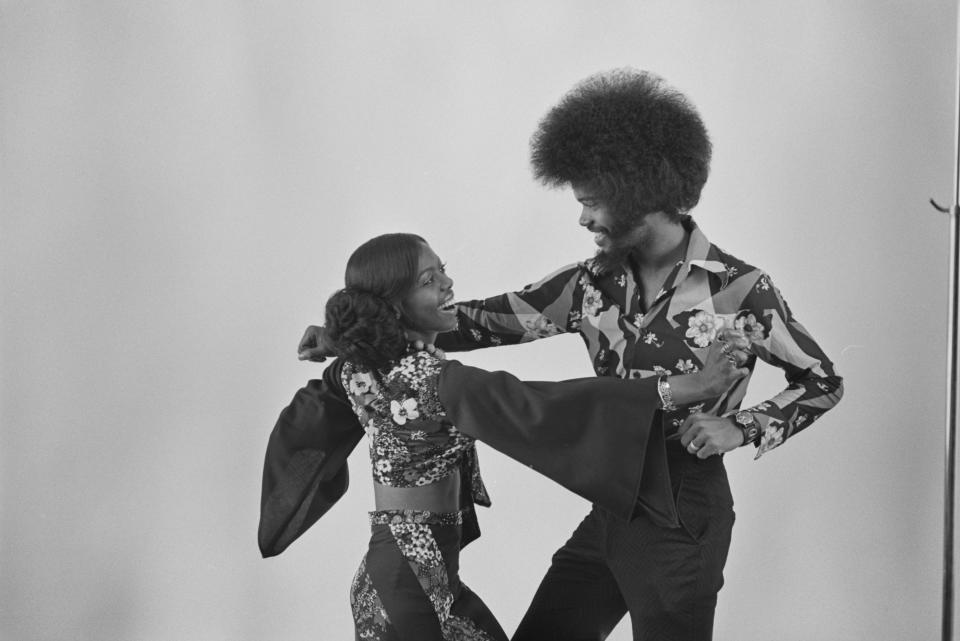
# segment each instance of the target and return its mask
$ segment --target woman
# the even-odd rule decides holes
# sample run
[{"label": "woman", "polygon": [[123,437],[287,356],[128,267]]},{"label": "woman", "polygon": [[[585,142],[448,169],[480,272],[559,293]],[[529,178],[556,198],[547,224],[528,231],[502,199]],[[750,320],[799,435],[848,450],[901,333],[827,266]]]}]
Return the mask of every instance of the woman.
[{"label": "woman", "polygon": [[[350,407],[369,437],[376,509],[370,515],[372,530],[369,548],[352,584],[351,601],[358,639],[507,640],[505,633],[481,600],[460,581],[457,570],[460,548],[478,535],[472,504],[490,505],[477,465],[474,437],[531,466],[588,499],[627,513],[639,505],[676,519],[662,467],[662,433],[653,419],[665,391],[682,404],[717,395],[747,373],[736,362],[747,354],[726,344],[710,351],[700,372],[671,378],[668,388],[655,379],[625,380],[591,378],[554,383],[524,383],[503,372],[485,372],[410,347],[416,341],[431,345],[438,333],[455,329],[452,283],[437,255],[421,237],[410,234],[387,234],[366,242],[349,257],[345,288],[332,296],[326,306],[326,332],[331,350],[340,358],[326,384],[343,387]],[[316,496],[328,493],[317,484],[298,500],[283,499],[288,510],[300,514],[297,524],[266,528],[278,535],[264,535],[264,515],[272,513],[283,484],[265,474],[260,546],[266,555],[282,550],[333,503],[316,508]],[[317,422],[322,429],[344,421],[325,413]],[[342,480],[333,483],[334,502],[346,488],[345,469]],[[318,460],[344,460],[352,444],[336,456],[320,455]],[[298,477],[311,464],[299,462]]]}]

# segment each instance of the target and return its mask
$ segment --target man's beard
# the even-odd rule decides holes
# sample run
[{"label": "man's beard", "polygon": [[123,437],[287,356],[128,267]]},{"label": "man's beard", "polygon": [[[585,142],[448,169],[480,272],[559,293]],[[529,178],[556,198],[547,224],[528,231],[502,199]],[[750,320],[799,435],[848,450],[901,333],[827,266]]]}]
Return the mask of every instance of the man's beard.
[{"label": "man's beard", "polygon": [[598,249],[595,255],[594,263],[600,273],[610,273],[615,271],[626,262],[627,258],[635,249],[635,247],[615,245],[608,249]]},{"label": "man's beard", "polygon": [[630,255],[641,250],[642,243],[629,243],[624,241],[637,226],[641,224],[646,215],[621,219],[616,219],[614,223],[609,230],[610,247],[606,249],[598,249],[595,255],[595,263],[600,273],[609,273],[615,271],[625,263]]}]

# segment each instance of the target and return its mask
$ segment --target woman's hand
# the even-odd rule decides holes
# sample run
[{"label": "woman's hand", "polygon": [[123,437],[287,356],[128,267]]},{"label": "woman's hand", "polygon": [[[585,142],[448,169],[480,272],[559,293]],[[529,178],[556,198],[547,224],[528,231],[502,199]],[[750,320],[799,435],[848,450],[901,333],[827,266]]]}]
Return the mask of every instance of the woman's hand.
[{"label": "woman's hand", "polygon": [[678,405],[685,405],[721,396],[737,382],[749,373],[749,369],[744,366],[753,356],[749,351],[749,340],[740,332],[733,330],[724,330],[710,346],[700,371],[682,375],[670,376],[669,380],[674,402]]},{"label": "woman's hand", "polygon": [[743,333],[732,329],[723,330],[711,345],[699,373],[693,374],[699,378],[697,382],[704,392],[704,399],[719,396],[731,388],[736,382],[749,374],[749,369],[745,366],[753,356],[750,351],[750,343]]}]

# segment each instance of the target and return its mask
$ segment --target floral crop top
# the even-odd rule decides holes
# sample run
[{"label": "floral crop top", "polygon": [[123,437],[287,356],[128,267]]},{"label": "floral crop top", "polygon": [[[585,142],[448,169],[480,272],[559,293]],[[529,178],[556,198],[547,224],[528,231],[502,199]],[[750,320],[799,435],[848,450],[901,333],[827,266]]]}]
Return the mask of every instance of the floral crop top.
[{"label": "floral crop top", "polygon": [[478,469],[474,439],[461,433],[447,418],[438,396],[438,385],[443,363],[439,358],[425,351],[410,352],[388,369],[375,372],[349,362],[344,363],[341,376],[352,407],[368,437],[373,476],[378,483],[394,487],[413,487],[429,485],[446,477],[456,469],[464,470],[463,479],[470,484],[472,498],[477,504],[489,506],[490,502]]}]

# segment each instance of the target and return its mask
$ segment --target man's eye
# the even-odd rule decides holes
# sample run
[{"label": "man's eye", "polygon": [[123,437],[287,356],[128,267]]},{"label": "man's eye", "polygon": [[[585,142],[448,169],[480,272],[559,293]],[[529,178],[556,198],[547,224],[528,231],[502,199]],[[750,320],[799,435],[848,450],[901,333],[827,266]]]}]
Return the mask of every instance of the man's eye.
[{"label": "man's eye", "polygon": [[440,266],[440,272],[445,274],[446,272],[446,264],[444,263],[443,262]]}]

